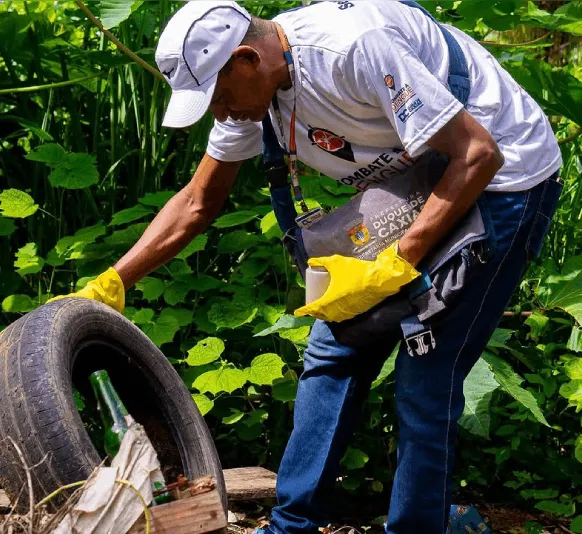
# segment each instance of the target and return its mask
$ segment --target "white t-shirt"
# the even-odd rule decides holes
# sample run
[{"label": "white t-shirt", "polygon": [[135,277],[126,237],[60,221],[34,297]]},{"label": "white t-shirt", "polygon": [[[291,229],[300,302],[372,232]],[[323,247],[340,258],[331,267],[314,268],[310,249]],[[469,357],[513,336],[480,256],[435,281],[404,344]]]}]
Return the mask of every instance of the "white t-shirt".
[{"label": "white t-shirt", "polygon": [[[352,0],[339,2],[324,2],[283,14],[273,19],[283,27],[292,46],[297,94],[296,142],[299,160],[326,175],[361,190],[386,179],[407,167],[428,148],[427,141],[464,107],[448,90],[449,52],[439,26],[420,10],[393,1],[381,0]],[[467,109],[493,136],[505,157],[505,165],[497,174],[487,189],[491,191],[519,191],[531,188],[558,170],[561,165],[561,154],[548,120],[538,104],[517,84],[488,51],[467,35],[453,27],[447,26],[458,41],[467,59],[471,82],[471,91]],[[248,121],[239,123],[229,119],[224,123],[216,122],[210,136],[207,150],[210,156],[220,161],[240,161],[259,155],[262,149],[262,124]],[[295,89],[277,92],[284,125],[286,146],[289,146],[289,129]],[[280,131],[271,106],[270,115],[280,143]]]}]

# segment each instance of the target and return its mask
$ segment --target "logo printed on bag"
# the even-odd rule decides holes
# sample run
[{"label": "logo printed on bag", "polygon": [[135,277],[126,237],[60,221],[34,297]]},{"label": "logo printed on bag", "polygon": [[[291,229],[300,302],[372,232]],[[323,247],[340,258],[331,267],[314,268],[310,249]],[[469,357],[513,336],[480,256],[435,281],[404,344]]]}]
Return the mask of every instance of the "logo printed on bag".
[{"label": "logo printed on bag", "polygon": [[350,142],[330,131],[322,128],[310,127],[308,134],[309,140],[321,149],[330,154],[348,161],[355,162],[355,159],[351,144]]},{"label": "logo printed on bag", "polygon": [[363,246],[370,241],[370,233],[365,223],[361,222],[347,231],[349,237],[354,244],[359,247]]},{"label": "logo printed on bag", "polygon": [[384,80],[385,85],[389,88],[393,90],[395,89],[395,80],[393,76],[389,74],[387,75],[385,75]]}]

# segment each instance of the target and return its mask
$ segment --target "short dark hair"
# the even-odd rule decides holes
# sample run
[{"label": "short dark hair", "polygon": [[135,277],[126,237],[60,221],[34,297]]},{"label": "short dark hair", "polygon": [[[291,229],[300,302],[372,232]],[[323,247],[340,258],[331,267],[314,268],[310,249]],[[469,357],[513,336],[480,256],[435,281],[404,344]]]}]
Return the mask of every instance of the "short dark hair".
[{"label": "short dark hair", "polygon": [[[250,45],[266,38],[272,34],[273,30],[271,23],[269,21],[253,16],[252,17],[248,30],[240,44],[243,45]],[[228,75],[232,72],[234,59],[232,56],[221,70],[220,73]]]}]

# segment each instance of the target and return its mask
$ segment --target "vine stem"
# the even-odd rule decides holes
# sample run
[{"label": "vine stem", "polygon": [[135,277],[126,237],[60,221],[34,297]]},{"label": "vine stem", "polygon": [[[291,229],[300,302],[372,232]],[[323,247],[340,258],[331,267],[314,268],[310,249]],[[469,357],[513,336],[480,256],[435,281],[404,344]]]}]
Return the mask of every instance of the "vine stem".
[{"label": "vine stem", "polygon": [[84,82],[93,79],[104,76],[105,73],[97,73],[91,75],[61,82],[57,82],[49,84],[33,86],[23,87],[10,88],[6,89],[0,89],[0,94],[6,94],[23,93],[56,88],[64,87]]},{"label": "vine stem", "polygon": [[128,48],[111,33],[111,32],[104,28],[102,24],[85,5],[82,0],[74,0],[78,6],[98,29],[125,54],[157,78],[166,82],[165,77],[156,69]]},{"label": "vine stem", "polygon": [[528,46],[536,43],[543,40],[549,36],[554,32],[550,31],[542,36],[530,41],[521,43],[502,43],[491,41],[479,41],[479,43],[483,45],[503,47],[517,47]]}]

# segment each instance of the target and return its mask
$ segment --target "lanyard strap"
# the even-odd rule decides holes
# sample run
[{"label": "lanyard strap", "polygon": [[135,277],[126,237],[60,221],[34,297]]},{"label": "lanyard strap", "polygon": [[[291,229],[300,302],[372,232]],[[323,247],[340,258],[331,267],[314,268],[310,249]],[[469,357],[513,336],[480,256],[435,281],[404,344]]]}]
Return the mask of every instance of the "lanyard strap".
[{"label": "lanyard strap", "polygon": [[276,93],[273,98],[273,107],[281,134],[285,151],[288,157],[288,165],[292,183],[295,200],[300,203],[301,208],[304,213],[309,211],[304,199],[299,181],[299,177],[297,161],[296,132],[296,115],[297,91],[295,86],[294,65],[290,44],[280,25],[276,24],[279,38],[280,39],[294,92],[294,102],[290,125],[289,144],[289,148],[286,146],[283,121]]}]

